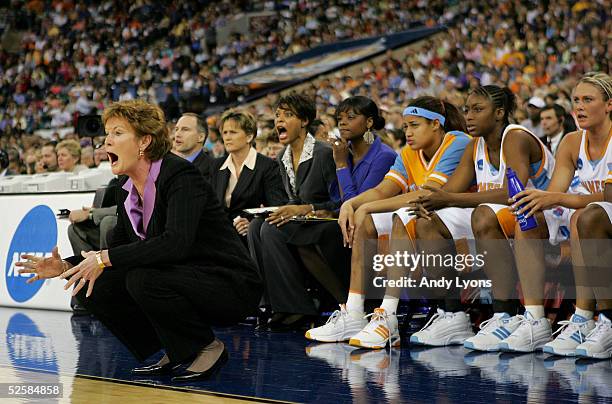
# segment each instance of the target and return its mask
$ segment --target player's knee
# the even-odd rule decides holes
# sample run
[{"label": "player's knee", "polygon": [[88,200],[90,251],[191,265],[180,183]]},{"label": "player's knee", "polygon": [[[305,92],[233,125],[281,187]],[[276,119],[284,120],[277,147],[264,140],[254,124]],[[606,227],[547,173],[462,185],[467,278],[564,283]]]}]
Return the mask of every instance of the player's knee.
[{"label": "player's knee", "polygon": [[600,233],[596,231],[606,224],[607,219],[605,211],[599,205],[591,205],[584,209],[580,214],[576,222],[577,231],[580,238],[590,238],[591,233]]},{"label": "player's knee", "polygon": [[440,235],[440,231],[437,227],[433,220],[424,219],[419,217],[416,222],[416,235],[418,239],[435,239]]},{"label": "player's knee", "polygon": [[489,206],[478,206],[473,212],[471,218],[471,224],[473,232],[476,238],[490,238],[494,235],[498,235],[501,231],[496,214]]},{"label": "player's knee", "polygon": [[406,235],[406,228],[403,222],[399,216],[395,215],[393,215],[392,230],[392,237],[394,238],[405,237]]}]

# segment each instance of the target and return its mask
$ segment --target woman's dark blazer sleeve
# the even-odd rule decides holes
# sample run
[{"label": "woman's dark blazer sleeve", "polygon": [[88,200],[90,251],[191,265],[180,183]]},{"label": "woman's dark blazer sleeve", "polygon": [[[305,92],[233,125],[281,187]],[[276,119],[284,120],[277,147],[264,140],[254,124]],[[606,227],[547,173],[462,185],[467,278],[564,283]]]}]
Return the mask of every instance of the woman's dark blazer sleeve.
[{"label": "woman's dark blazer sleeve", "polygon": [[320,169],[330,197],[328,201],[317,203],[313,203],[314,208],[317,210],[323,210],[334,211],[340,208],[341,202],[337,179],[335,163],[333,159],[333,152],[332,148],[318,142],[315,146],[315,153],[319,154],[317,159],[320,164]]},{"label": "woman's dark blazer sleeve", "polygon": [[[282,181],[281,174],[281,170],[277,161],[271,159],[266,157],[261,159],[263,175],[263,182],[264,194],[266,201],[265,206],[281,206],[286,204],[288,200],[288,196],[285,191]],[[256,171],[258,168],[256,165]]]}]

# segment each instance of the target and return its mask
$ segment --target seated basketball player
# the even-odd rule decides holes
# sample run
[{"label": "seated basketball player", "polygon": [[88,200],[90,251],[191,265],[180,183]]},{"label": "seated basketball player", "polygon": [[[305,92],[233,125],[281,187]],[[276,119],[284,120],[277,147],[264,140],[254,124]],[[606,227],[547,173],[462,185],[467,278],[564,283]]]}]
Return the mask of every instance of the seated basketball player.
[{"label": "seated basketball player", "polygon": [[[579,82],[572,93],[574,113],[582,130],[568,134],[562,141],[557,154],[555,171],[547,191],[527,190],[515,197],[515,207],[523,206],[517,212],[535,216],[540,226],[527,232],[517,232],[517,240],[526,240],[515,245],[515,252],[517,267],[527,310],[521,326],[504,341],[502,348],[515,351],[526,352],[540,348],[549,353],[572,356],[578,354],[591,357],[609,356],[612,349],[612,334],[610,327],[612,300],[608,299],[597,301],[600,314],[597,326],[592,321],[596,307],[593,290],[589,285],[589,273],[585,270],[579,245],[580,233],[576,224],[582,221],[582,233],[589,232],[586,228],[593,218],[580,219],[583,209],[591,203],[603,200],[604,183],[612,163],[612,146],[610,142],[612,135],[612,79],[607,73],[586,74]],[[562,327],[554,341],[550,342],[551,336],[551,326],[544,316],[543,298],[545,265],[542,245],[532,240],[553,239],[556,235],[555,229],[564,229],[559,233],[572,238],[572,260],[576,285],[576,311],[569,321],[560,323]],[[546,209],[557,207],[555,215],[546,215]],[[603,204],[604,209],[609,216],[608,205]]]},{"label": "seated basketball player", "polygon": [[[467,148],[459,165],[453,175],[442,189],[434,190],[430,196],[420,198],[417,205],[434,214],[429,218],[417,219],[416,230],[417,240],[423,243],[423,249],[426,253],[433,243],[439,242],[442,249],[453,249],[448,244],[439,240],[477,239],[479,249],[484,255],[484,269],[492,284],[494,315],[490,321],[486,321],[478,335],[474,336],[469,317],[461,308],[458,288],[452,288],[437,313],[424,328],[411,336],[411,343],[437,346],[441,345],[466,343],[467,347],[486,350],[496,350],[499,340],[495,337],[500,328],[514,330],[519,325],[519,319],[512,316],[517,312],[517,301],[513,293],[516,281],[511,248],[505,240],[513,236],[515,220],[507,206],[506,168],[513,168],[522,183],[531,188],[546,188],[554,163],[553,155],[534,134],[522,126],[508,124],[516,107],[515,96],[509,89],[487,84],[470,92],[466,105],[466,116],[469,133],[475,138]],[[445,277],[455,278],[454,268],[442,268]],[[467,192],[474,180],[478,187],[478,192]],[[451,253],[455,251],[430,251],[438,254]]]},{"label": "seated basketball player", "polygon": [[[394,211],[407,224],[413,217],[406,212],[405,208],[409,202],[430,191],[420,189],[424,186],[434,188],[442,186],[454,171],[469,139],[465,133],[465,122],[459,110],[451,104],[432,97],[421,97],[411,102],[404,112],[404,127],[407,143],[391,169],[379,185],[344,203],[341,208],[339,221],[345,242],[352,247],[350,289],[346,305],[341,305],[341,309],[335,312],[324,326],[311,329],[306,334],[306,338],[324,342],[349,341],[353,345],[371,348],[384,347],[387,343],[397,346],[400,341],[396,312],[398,301],[396,296],[387,296],[380,309],[376,309],[369,324],[364,316],[365,284],[372,257],[364,257],[366,241],[389,235]],[[377,332],[377,328],[385,332]]]}]

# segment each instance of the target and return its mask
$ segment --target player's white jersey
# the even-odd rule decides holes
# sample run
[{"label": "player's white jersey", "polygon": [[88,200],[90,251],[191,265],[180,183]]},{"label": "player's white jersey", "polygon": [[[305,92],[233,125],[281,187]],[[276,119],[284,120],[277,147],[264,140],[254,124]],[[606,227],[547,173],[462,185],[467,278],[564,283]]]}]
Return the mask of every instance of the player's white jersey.
[{"label": "player's white jersey", "polygon": [[610,140],[612,136],[609,135],[605,153],[600,160],[592,160],[589,155],[588,150],[588,134],[583,130],[581,137],[581,142],[574,177],[570,186],[570,193],[589,194],[603,192],[606,181],[612,168],[612,147]]},{"label": "player's white jersey", "polygon": [[538,137],[526,128],[520,125],[508,125],[503,131],[501,144],[499,169],[496,169],[490,162],[486,145],[484,138],[477,138],[475,143],[473,159],[475,168],[478,191],[485,191],[493,189],[498,189],[503,187],[507,167],[505,157],[509,153],[515,152],[511,150],[504,150],[504,141],[509,132],[513,130],[522,130],[527,132],[537,140],[542,150],[542,160],[530,165],[528,182],[524,187],[529,188],[545,189],[547,188],[553,173],[555,161],[552,154],[541,141]]}]

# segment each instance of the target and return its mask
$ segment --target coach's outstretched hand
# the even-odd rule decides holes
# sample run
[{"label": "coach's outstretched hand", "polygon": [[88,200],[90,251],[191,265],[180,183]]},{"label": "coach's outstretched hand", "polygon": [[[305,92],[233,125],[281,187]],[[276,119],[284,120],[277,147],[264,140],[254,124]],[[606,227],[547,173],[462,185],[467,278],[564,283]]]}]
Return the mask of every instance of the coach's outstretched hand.
[{"label": "coach's outstretched hand", "polygon": [[25,282],[29,284],[40,279],[46,279],[56,277],[62,274],[66,267],[66,263],[61,258],[58,252],[58,248],[56,245],[52,250],[52,256],[45,258],[27,254],[23,254],[21,258],[27,260],[15,263],[15,266],[23,268],[18,271],[20,274],[27,273],[32,273],[36,275],[30,278]]},{"label": "coach's outstretched hand", "polygon": [[63,289],[67,290],[73,285],[75,286],[71,296],[75,296],[88,281],[88,286],[86,294],[86,298],[91,295],[96,279],[99,277],[103,270],[99,265],[96,258],[96,251],[91,251],[88,252],[82,251],[81,255],[83,256],[84,260],[74,267],[61,274],[62,280],[71,277]]}]

